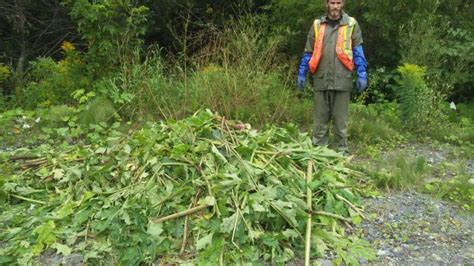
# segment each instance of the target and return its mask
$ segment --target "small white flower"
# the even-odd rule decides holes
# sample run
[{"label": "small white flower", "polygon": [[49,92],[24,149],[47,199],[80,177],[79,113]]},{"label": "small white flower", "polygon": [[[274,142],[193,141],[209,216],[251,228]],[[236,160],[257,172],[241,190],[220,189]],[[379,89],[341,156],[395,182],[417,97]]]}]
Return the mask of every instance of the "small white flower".
[{"label": "small white flower", "polygon": [[41,118],[39,116],[35,121],[35,123],[39,123],[41,120]]},{"label": "small white flower", "polygon": [[454,110],[454,111],[458,110],[456,108],[456,104],[452,101],[450,104],[450,109]]}]

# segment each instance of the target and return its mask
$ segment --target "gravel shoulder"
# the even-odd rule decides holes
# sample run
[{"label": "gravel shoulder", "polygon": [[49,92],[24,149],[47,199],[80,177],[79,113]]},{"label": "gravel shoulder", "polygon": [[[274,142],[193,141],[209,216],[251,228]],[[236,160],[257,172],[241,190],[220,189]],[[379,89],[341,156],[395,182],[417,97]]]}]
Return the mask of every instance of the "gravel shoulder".
[{"label": "gravel shoulder", "polygon": [[[363,222],[361,227],[362,233],[375,249],[379,259],[371,263],[361,263],[367,265],[474,265],[474,216],[453,203],[435,198],[431,195],[421,193],[414,191],[400,191],[386,194],[377,198],[366,198],[363,203],[368,219]],[[445,149],[426,144],[417,143],[399,147],[401,148],[394,151],[424,157],[428,165],[436,167],[446,163],[461,165],[464,172],[472,176],[474,172],[473,159],[458,159]],[[451,169],[445,169],[441,171],[433,172],[426,182],[435,179],[441,179],[447,181],[454,176]]]},{"label": "gravel shoulder", "polygon": [[376,250],[378,256],[378,260],[368,265],[474,265],[474,220],[471,214],[465,212],[447,202],[431,198],[430,196],[414,192],[402,192],[383,196],[379,198],[365,199],[365,206],[369,219],[363,222],[362,227],[363,234]]}]

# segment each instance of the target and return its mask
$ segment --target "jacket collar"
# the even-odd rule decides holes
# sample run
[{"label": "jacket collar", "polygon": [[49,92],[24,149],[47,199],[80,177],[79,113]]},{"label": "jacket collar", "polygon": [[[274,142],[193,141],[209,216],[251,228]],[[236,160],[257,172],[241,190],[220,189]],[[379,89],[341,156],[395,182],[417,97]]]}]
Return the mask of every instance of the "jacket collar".
[{"label": "jacket collar", "polygon": [[[339,25],[345,25],[349,24],[349,15],[347,14],[343,11],[342,12],[342,16],[339,22]],[[327,23],[328,19],[327,15],[325,15],[321,17],[321,23]]]}]

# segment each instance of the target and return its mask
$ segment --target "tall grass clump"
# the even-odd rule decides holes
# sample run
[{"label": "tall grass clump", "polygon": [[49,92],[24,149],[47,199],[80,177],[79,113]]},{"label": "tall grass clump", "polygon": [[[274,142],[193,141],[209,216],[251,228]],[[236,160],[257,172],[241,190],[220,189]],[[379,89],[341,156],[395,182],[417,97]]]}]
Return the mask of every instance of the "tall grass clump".
[{"label": "tall grass clump", "polygon": [[258,26],[256,21],[248,18],[235,21],[227,28],[221,31],[214,31],[210,43],[195,56],[196,70],[191,76],[188,84],[192,108],[208,108],[218,111],[221,115],[261,125],[269,123],[295,122],[301,125],[308,124],[311,120],[311,101],[299,99],[294,95],[294,89],[283,78],[284,66],[279,61],[279,49],[280,44],[278,40],[267,37],[264,30]]},{"label": "tall grass clump", "polygon": [[105,79],[98,83],[95,90],[109,98],[114,104],[120,115],[128,120],[159,119],[178,119],[202,109],[210,109],[229,119],[238,119],[260,127],[270,123],[280,124],[290,122],[305,126],[312,122],[312,101],[296,97],[293,79],[285,79],[287,66],[282,61],[278,52],[280,42],[267,36],[255,20],[242,18],[231,23],[229,27],[219,30],[211,26],[203,30],[207,34],[197,34],[201,38],[205,38],[208,44],[192,54],[182,53],[174,62],[164,61],[159,49],[154,49],[140,61],[138,54],[135,63],[125,65],[111,78]]},{"label": "tall grass clump", "polygon": [[123,65],[120,70],[113,77],[104,79],[96,84],[96,90],[100,95],[104,95],[112,101],[121,116],[128,120],[143,121],[149,119],[160,119],[177,118],[183,111],[183,105],[184,91],[182,88],[181,82],[171,79],[169,75],[165,70],[164,64],[159,50],[155,46],[145,57],[144,61],[140,63],[138,51],[136,54],[136,59],[134,63]]}]

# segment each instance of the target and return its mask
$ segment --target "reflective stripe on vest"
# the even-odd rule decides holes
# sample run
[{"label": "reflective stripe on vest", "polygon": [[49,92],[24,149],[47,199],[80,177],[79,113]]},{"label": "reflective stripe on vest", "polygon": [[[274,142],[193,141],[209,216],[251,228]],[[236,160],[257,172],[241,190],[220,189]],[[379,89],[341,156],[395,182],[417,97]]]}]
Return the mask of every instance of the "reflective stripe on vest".
[{"label": "reflective stripe on vest", "polygon": [[[355,21],[356,20],[349,16],[349,25],[340,25],[338,32],[336,47],[336,52],[337,56],[340,61],[348,70],[352,71],[354,66],[353,62],[352,41],[352,33],[354,29]],[[315,36],[315,40],[313,48],[313,53],[309,63],[310,72],[314,74],[316,71],[320,61],[323,48],[323,41],[326,27],[326,23],[321,24],[319,20],[315,20],[314,25]]]}]

